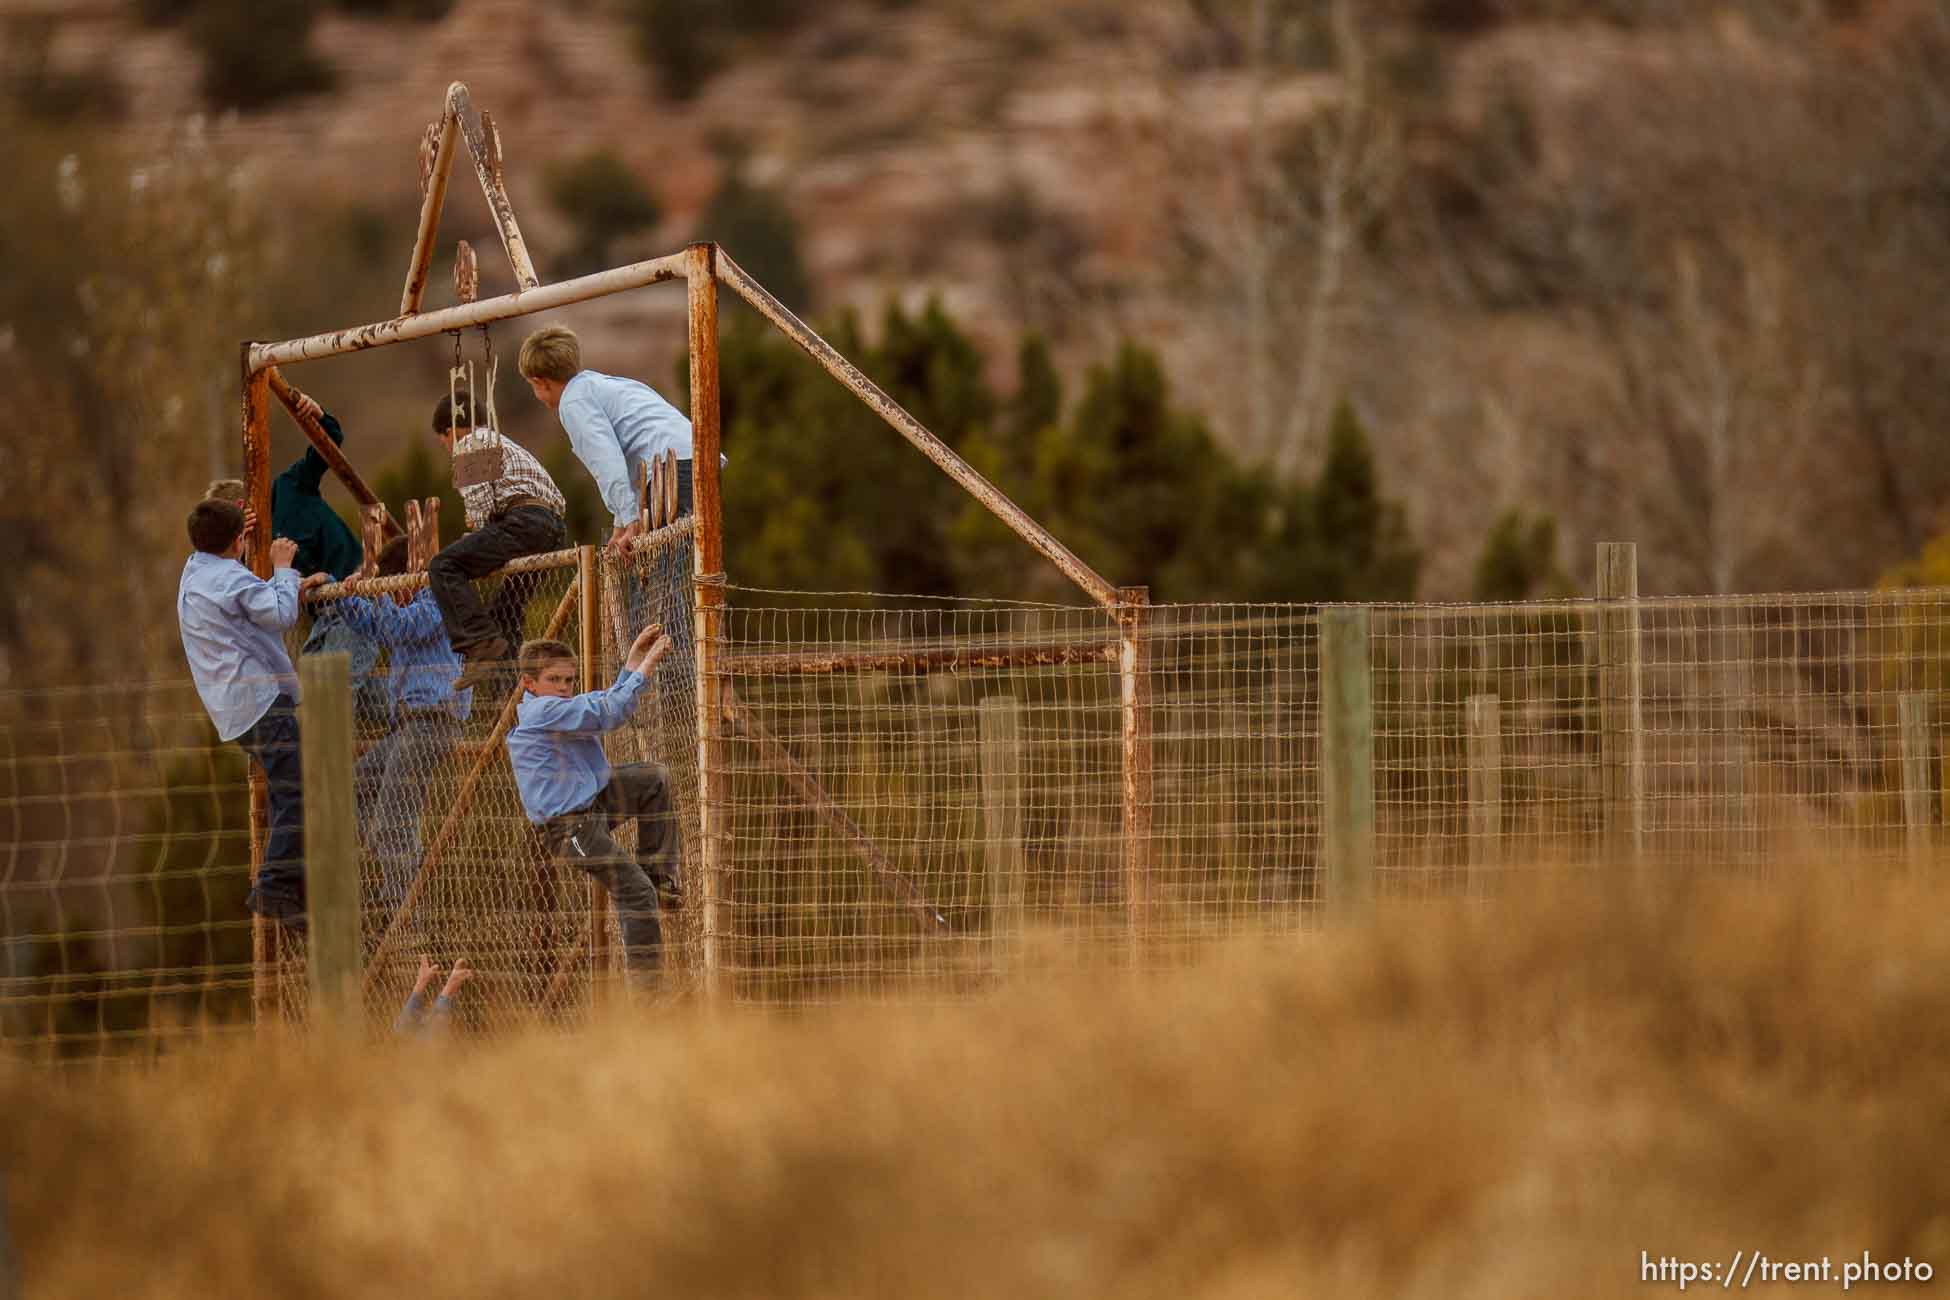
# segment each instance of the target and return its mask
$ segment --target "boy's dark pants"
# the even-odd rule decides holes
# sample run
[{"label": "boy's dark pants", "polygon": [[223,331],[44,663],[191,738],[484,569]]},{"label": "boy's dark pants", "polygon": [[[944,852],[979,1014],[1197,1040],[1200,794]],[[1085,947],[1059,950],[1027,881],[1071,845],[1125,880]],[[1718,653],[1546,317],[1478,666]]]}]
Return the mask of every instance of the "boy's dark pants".
[{"label": "boy's dark pants", "polygon": [[484,607],[472,584],[518,557],[557,550],[565,544],[566,532],[562,517],[542,505],[519,506],[491,519],[485,526],[458,539],[438,553],[428,564],[429,585],[439,609],[452,647],[464,654],[498,637],[506,640],[512,652],[522,641],[523,612],[533,581],[525,575],[504,579],[489,609]]},{"label": "boy's dark pants", "polygon": [[267,779],[269,825],[263,860],[254,890],[253,910],[272,913],[293,909],[302,911],[305,904],[303,786],[298,718],[294,699],[280,693],[260,720],[236,739],[241,749],[264,769]]},{"label": "boy's dark pants", "polygon": [[[643,762],[613,767],[610,780],[586,808],[558,816],[543,825],[541,832],[545,847],[558,860],[586,871],[606,888],[618,912],[626,951],[626,969],[633,975],[655,973],[661,958],[661,938],[657,892],[652,880],[663,880],[674,894],[679,880],[679,829],[673,809],[669,770],[661,763]],[[637,823],[637,851],[634,861],[615,843],[610,831],[628,818]]]}]

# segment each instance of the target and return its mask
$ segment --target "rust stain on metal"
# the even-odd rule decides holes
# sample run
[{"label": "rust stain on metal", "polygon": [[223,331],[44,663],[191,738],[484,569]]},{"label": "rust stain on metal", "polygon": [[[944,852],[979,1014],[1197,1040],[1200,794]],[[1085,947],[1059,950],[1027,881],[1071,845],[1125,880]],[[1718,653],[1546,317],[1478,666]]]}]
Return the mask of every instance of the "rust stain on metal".
[{"label": "rust stain on metal", "polygon": [[503,162],[498,134],[488,113],[473,113],[469,93],[464,84],[456,83],[449,89],[448,110],[456,119],[474,162],[481,185],[516,280],[519,292],[537,288],[540,283],[522,236],[502,179]]},{"label": "rust stain on metal", "polygon": [[[501,745],[513,725],[522,692],[516,688],[504,704],[494,726],[464,778],[454,800],[425,853],[405,895],[369,960],[362,987],[368,994],[398,936],[409,921],[431,875],[440,864],[446,848],[471,803],[472,796],[487,768],[501,750]],[[552,615],[542,637],[558,638],[580,600],[580,580],[572,581]]]},{"label": "rust stain on metal", "polygon": [[478,300],[480,283],[477,256],[467,240],[457,241],[454,274],[457,301],[464,304],[474,303]]},{"label": "rust stain on metal", "polygon": [[269,389],[267,376],[251,373],[248,360],[250,344],[243,348],[244,359],[242,391],[242,454],[244,478],[255,525],[247,545],[247,561],[257,577],[268,579],[272,575],[268,548],[272,539],[270,446],[268,405]]},{"label": "rust stain on metal", "polygon": [[422,138],[420,160],[423,200],[412,257],[401,300],[400,315],[404,317],[417,313],[421,306],[431,261],[435,238],[449,183],[458,129],[458,120],[450,105],[456,87],[465,92],[459,82],[449,87],[449,106],[445,108],[439,121],[428,126]]},{"label": "rust stain on metal", "polygon": [[[991,512],[1010,527],[1104,608],[1114,610],[1118,603],[1116,589],[1018,507],[1011,499],[974,469],[719,250],[716,260],[719,277]],[[694,459],[694,471],[703,462]]]},{"label": "rust stain on metal", "polygon": [[688,259],[686,254],[670,255],[482,301],[271,344],[249,344],[249,366],[255,370],[431,337],[447,332],[537,313],[684,276]]},{"label": "rust stain on metal", "polygon": [[697,543],[693,549],[693,603],[697,725],[703,980],[706,996],[715,1000],[724,994],[727,882],[722,861],[725,838],[720,734],[728,685],[718,673],[723,601],[723,541],[720,484],[720,409],[717,287],[714,244],[693,244],[684,255],[688,302],[688,341]]},{"label": "rust stain on metal", "polygon": [[944,915],[926,900],[910,878],[896,867],[890,858],[831,796],[818,781],[748,709],[728,686],[723,687],[724,719],[733,732],[753,743],[763,761],[783,776],[809,810],[849,841],[883,886],[907,904],[924,926],[945,931],[949,925]]},{"label": "rust stain on metal", "polygon": [[724,658],[720,671],[730,677],[750,677],[884,672],[895,673],[967,672],[1117,662],[1121,643],[1108,641],[985,648],[961,646],[934,649],[883,652],[746,654]]},{"label": "rust stain on metal", "polygon": [[[370,596],[417,590],[429,580],[424,572],[412,572],[386,577],[355,579],[321,585],[305,593],[304,598],[308,603],[348,596]],[[488,577],[571,568],[576,565],[577,547],[520,557],[492,573]]]},{"label": "rust stain on metal", "polygon": [[[319,421],[300,411],[297,402],[297,395],[276,369],[266,371],[271,388],[311,443],[362,507],[384,506],[352,466],[340,447],[334,443]],[[383,524],[387,538],[402,536],[404,531],[387,511]]]}]

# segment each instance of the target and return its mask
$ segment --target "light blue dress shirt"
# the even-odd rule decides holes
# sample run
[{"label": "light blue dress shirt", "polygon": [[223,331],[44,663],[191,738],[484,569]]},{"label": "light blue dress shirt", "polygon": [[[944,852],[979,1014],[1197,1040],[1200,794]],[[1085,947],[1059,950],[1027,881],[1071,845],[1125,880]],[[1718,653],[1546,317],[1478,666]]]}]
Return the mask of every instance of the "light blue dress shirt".
[{"label": "light blue dress shirt", "polygon": [[295,568],[278,568],[270,580],[259,579],[239,561],[199,551],[190,555],[180,579],[178,602],[179,627],[191,675],[221,740],[233,740],[257,724],[280,693],[299,699],[298,682],[281,634],[295,624],[299,610],[299,576]]},{"label": "light blue dress shirt", "polygon": [[506,741],[520,798],[529,821],[538,824],[588,805],[607,784],[611,770],[599,738],[602,733],[616,729],[629,718],[647,681],[641,674],[624,670],[610,689],[584,693],[568,699],[525,693],[517,711],[517,724],[509,733]]},{"label": "light blue dress shirt", "polygon": [[456,696],[451,686],[460,673],[460,658],[451,648],[438,607],[429,588],[422,588],[407,606],[400,606],[389,595],[376,598],[348,597],[336,603],[340,618],[351,628],[375,640],[389,651],[393,715],[401,708],[426,710],[450,709],[458,720],[467,721],[471,711],[472,687]]},{"label": "light blue dress shirt", "polygon": [[692,424],[651,387],[638,381],[584,369],[571,378],[563,389],[556,411],[575,452],[594,479],[617,528],[626,526],[640,517],[636,485],[640,468],[670,450],[681,460],[692,459]]}]

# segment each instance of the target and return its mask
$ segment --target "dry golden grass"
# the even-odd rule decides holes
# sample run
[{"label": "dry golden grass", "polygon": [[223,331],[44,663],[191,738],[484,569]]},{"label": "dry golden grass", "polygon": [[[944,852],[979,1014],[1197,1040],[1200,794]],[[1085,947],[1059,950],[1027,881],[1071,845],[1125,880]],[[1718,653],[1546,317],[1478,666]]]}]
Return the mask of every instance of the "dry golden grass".
[{"label": "dry golden grass", "polygon": [[1858,878],[1846,886],[1700,886],[1664,894],[1568,890],[1545,902],[1385,911],[1371,930],[1224,950],[1193,971],[1142,982],[1102,974],[1034,985],[978,1006],[622,1022],[592,1033],[441,1046],[211,1048],[150,1071],[83,1081],[26,1070],[0,1073],[0,1109],[17,1247],[30,1296],[742,1296],[1285,1295],[1485,1297],[1641,1294],[1640,1251],[1707,1260],[1758,1249],[1778,1258],[1910,1257],[1950,1268],[1950,937],[1944,889]]}]

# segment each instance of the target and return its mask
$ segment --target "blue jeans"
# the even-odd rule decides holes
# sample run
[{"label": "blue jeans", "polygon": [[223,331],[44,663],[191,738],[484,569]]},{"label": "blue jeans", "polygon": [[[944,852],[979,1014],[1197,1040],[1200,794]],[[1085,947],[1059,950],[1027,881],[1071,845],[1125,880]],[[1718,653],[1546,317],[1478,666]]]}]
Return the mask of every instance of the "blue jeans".
[{"label": "blue jeans", "polygon": [[355,725],[359,731],[368,733],[384,729],[390,715],[391,699],[386,676],[372,672],[381,648],[377,642],[350,627],[341,619],[335,602],[322,608],[316,615],[301,651],[302,655],[324,652],[343,652],[349,656],[349,678],[354,704]]},{"label": "blue jeans", "polygon": [[396,909],[406,894],[421,859],[421,823],[434,774],[446,762],[460,736],[462,725],[449,711],[402,711],[397,726],[362,755],[355,766],[355,786],[360,832],[367,854],[381,867],[381,898],[390,909]]},{"label": "blue jeans", "polygon": [[289,694],[279,694],[260,720],[236,739],[239,745],[266,772],[268,792],[268,833],[255,891],[261,900],[303,907],[305,902],[303,785],[299,725],[295,702]]}]

